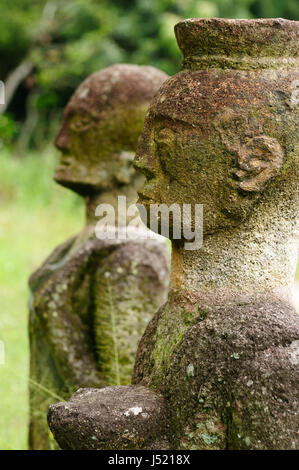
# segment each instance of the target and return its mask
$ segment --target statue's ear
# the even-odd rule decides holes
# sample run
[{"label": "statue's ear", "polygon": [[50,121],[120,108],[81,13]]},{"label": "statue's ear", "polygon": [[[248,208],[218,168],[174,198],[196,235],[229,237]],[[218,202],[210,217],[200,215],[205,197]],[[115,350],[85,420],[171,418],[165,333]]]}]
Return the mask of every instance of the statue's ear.
[{"label": "statue's ear", "polygon": [[284,153],[280,145],[276,139],[263,135],[259,135],[248,139],[246,143],[240,146],[237,152],[238,169],[234,172],[239,181],[237,183],[240,189],[251,192],[257,192],[263,189],[263,188],[267,182],[278,174],[283,163]]},{"label": "statue's ear", "polygon": [[238,180],[236,186],[244,191],[253,192],[261,191],[265,185],[269,180],[277,175],[283,163],[284,153],[280,145],[277,140],[268,136],[264,135],[261,123],[257,119],[250,118],[240,110],[235,110],[228,108],[219,116],[215,119],[215,126],[219,133],[223,144],[227,149],[237,157],[237,170],[232,171]]}]

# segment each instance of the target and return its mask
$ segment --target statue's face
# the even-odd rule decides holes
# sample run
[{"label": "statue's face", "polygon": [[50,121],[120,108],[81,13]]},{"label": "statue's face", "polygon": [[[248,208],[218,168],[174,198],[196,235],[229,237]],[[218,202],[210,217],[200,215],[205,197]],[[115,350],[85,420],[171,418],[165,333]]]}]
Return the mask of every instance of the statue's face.
[{"label": "statue's face", "polygon": [[112,188],[119,184],[125,184],[129,183],[134,172],[132,162],[138,137],[142,128],[142,122],[138,122],[138,118],[136,114],[136,123],[131,124],[131,128],[124,129],[124,119],[122,110],[103,112],[100,117],[79,109],[75,110],[67,108],[61,128],[56,138],[55,145],[61,152],[59,164],[54,175],[54,179],[61,184],[83,195]]},{"label": "statue's face", "polygon": [[[248,216],[266,182],[277,174],[283,162],[283,152],[278,142],[273,138],[265,135],[261,123],[249,115],[247,107],[235,107],[223,106],[219,98],[217,107],[212,92],[205,91],[205,83],[198,87],[195,77],[188,81],[184,78],[174,77],[163,86],[151,107],[145,123],[144,131],[136,154],[135,167],[146,175],[146,182],[139,194],[139,202],[147,207],[149,213],[150,204],[165,204],[169,206],[174,203],[189,204],[193,207],[197,204],[203,204],[203,223],[204,233],[210,233],[218,229],[237,225]],[[188,90],[192,87],[199,90],[191,95]],[[207,97],[204,103],[201,95]]]},{"label": "statue's face", "polygon": [[[218,146],[205,137],[199,127],[194,128],[187,123],[178,123],[169,118],[154,118],[154,120],[146,125],[136,158],[136,167],[146,175],[146,182],[139,194],[139,202],[149,208],[149,204],[154,203],[170,205],[174,203],[183,204],[191,204],[191,208],[196,204],[203,204],[204,216],[204,227],[206,231],[221,225],[226,225],[227,217],[223,212],[223,190],[227,189],[230,170],[233,164],[233,157],[228,154],[224,156],[220,151]],[[229,190],[233,198],[235,191],[231,184]]]}]

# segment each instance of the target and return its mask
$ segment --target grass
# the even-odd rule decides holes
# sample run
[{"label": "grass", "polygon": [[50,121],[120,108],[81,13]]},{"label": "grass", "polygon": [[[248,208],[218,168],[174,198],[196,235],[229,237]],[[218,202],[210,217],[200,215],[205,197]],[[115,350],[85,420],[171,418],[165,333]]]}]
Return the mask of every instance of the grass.
[{"label": "grass", "polygon": [[56,155],[53,150],[46,150],[42,155],[30,154],[23,159],[14,159],[8,151],[0,150],[0,252],[1,256],[0,281],[0,340],[4,342],[5,354],[5,364],[0,366],[0,449],[27,449],[28,399],[28,378],[29,356],[27,329],[28,312],[27,307],[28,292],[27,279],[31,272],[37,268],[54,247],[71,235],[79,231],[82,226],[83,217],[83,205],[81,199],[69,190],[62,188],[51,180],[56,161]]}]

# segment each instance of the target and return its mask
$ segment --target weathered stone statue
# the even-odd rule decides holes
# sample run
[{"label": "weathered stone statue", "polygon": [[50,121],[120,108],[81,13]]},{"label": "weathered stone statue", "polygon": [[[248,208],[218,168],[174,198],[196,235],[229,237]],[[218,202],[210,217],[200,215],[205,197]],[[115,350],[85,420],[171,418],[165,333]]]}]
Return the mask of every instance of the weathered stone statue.
[{"label": "weathered stone statue", "polygon": [[[112,387],[92,392],[85,390],[78,391],[67,404],[53,405],[49,411],[49,424],[61,446],[66,449],[88,448],[255,449],[298,449],[298,385],[299,319],[292,305],[292,292],[297,257],[299,194],[299,71],[298,66],[299,22],[276,19],[250,20],[192,19],[178,23],[174,31],[184,56],[183,70],[164,84],[151,106],[137,154],[136,167],[148,177],[139,201],[144,204],[155,203],[204,204],[203,247],[198,251],[185,250],[183,241],[173,240],[171,285],[168,303],[158,311],[148,326],[139,346],[132,385],[122,388]],[[119,437],[111,439],[114,431]]]},{"label": "weathered stone statue", "polygon": [[95,208],[102,203],[110,204],[117,209],[118,195],[126,196],[127,206],[137,201],[136,189],[142,184],[143,178],[132,168],[132,161],[143,126],[145,114],[151,100],[167,76],[155,68],[130,65],[115,65],[93,74],[80,85],[66,107],[61,129],[55,141],[56,146],[61,152],[60,162],[54,176],[56,181],[82,195],[86,203],[86,225],[80,233],[56,248],[43,265],[29,278],[32,295],[30,318],[31,379],[30,398],[30,446],[34,449],[47,449],[51,446],[46,418],[48,406],[60,397],[67,398],[80,387],[90,387],[122,384],[130,382],[138,342],[150,318],[167,297],[169,270],[169,250],[163,238],[158,236],[154,239],[98,239],[95,235],[95,226],[99,219],[95,214]]}]

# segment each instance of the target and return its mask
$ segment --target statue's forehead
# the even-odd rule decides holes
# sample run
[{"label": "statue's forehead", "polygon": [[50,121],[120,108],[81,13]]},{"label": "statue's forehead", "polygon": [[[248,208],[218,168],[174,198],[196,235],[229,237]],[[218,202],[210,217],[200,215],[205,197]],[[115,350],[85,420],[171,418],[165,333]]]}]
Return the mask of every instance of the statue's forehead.
[{"label": "statue's forehead", "polygon": [[146,122],[146,128],[151,132],[157,132],[164,128],[169,128],[179,134],[185,130],[191,132],[195,134],[202,133],[203,129],[203,120],[198,116],[194,116],[194,113],[190,113],[185,111],[182,113],[179,106],[174,106],[170,109],[168,106],[164,107],[156,106],[156,104],[153,104],[148,114]]},{"label": "statue's forehead", "polygon": [[76,93],[71,99],[67,105],[64,112],[64,118],[71,118],[75,115],[81,115],[93,117],[98,117],[102,114],[100,113],[105,110],[104,106],[101,107],[93,105],[91,101],[83,98],[79,98]]},{"label": "statue's forehead", "polygon": [[104,112],[110,109],[111,105],[109,98],[109,93],[111,90],[111,83],[108,89],[106,81],[100,80],[101,76],[96,79],[92,76],[81,83],[70,99],[65,109],[64,116],[67,117],[71,117],[76,114],[94,117],[99,117]]},{"label": "statue's forehead", "polygon": [[163,84],[151,105],[149,111],[149,119],[154,124],[158,122],[163,122],[176,123],[182,126],[191,126],[195,127],[201,124],[203,119],[202,107],[204,105],[200,91],[201,84],[199,74],[193,73],[190,79],[190,74],[187,75],[185,72],[181,72],[175,76],[172,77]]},{"label": "statue's forehead", "polygon": [[192,119],[192,116],[180,116],[179,113],[173,112],[169,112],[167,109],[166,112],[158,112],[154,111],[149,114],[148,127],[154,130],[158,130],[164,127],[168,127],[173,129],[173,130],[177,129],[178,132],[183,130],[185,128],[187,129],[200,130],[199,122]]}]

